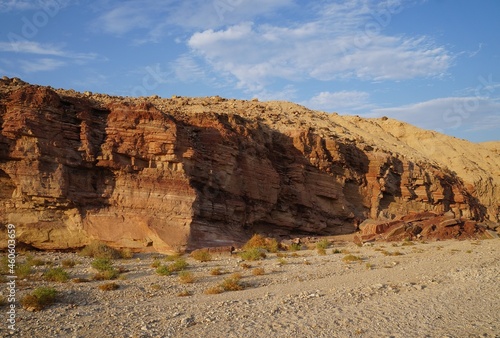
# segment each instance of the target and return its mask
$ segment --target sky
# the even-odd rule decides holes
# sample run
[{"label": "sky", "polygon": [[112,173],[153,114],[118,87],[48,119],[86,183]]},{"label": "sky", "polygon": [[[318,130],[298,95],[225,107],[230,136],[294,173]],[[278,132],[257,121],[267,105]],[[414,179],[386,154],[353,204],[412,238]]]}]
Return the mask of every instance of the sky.
[{"label": "sky", "polygon": [[34,84],[124,96],[220,96],[228,98],[291,101],[316,110],[368,117],[389,117],[474,142],[500,140],[500,0],[323,0],[313,1],[291,0],[45,0],[0,0],[0,76],[17,77]]}]

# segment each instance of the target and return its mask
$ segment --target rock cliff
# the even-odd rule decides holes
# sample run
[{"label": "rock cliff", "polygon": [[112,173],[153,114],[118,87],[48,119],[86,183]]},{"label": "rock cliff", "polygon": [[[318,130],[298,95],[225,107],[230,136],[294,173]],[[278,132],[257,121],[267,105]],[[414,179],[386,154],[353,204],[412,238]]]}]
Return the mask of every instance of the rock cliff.
[{"label": "rock cliff", "polygon": [[96,239],[120,247],[164,252],[240,243],[256,232],[272,236],[343,234],[353,232],[366,218],[393,220],[415,211],[452,212],[454,216],[492,222],[499,222],[500,156],[496,146],[483,146],[421,129],[388,118],[370,119],[317,112],[292,103],[229,100],[218,97],[198,98],[174,97],[167,99],[157,97],[139,98],[117,97],[30,85],[18,79],[3,78],[0,83],[0,224],[16,224],[18,241],[43,249],[59,249],[80,247]]}]

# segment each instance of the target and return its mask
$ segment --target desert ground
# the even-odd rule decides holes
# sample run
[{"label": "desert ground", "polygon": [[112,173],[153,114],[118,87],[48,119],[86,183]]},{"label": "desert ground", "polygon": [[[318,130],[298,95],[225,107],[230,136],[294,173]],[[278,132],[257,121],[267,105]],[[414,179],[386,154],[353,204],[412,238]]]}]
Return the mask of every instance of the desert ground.
[{"label": "desert ground", "polygon": [[[37,263],[28,277],[17,280],[16,332],[9,332],[4,318],[0,337],[315,337],[500,337],[500,239],[481,240],[421,242],[377,242],[358,246],[350,241],[332,240],[325,253],[313,248],[267,254],[263,260],[245,261],[237,254],[213,254],[210,261],[202,262],[184,254],[187,273],[174,272],[167,276],[156,273],[158,267],[174,264],[172,256],[140,252],[127,259],[114,259],[111,264],[122,273],[116,280],[94,280],[95,270],[90,266],[95,258],[83,257],[77,253],[43,252],[21,252],[17,259],[19,265],[27,258]],[[21,306],[20,299],[42,285],[55,288],[58,292],[54,303],[39,311],[28,311]],[[47,269],[64,266],[70,278],[65,282],[46,281]],[[231,279],[242,291],[224,291],[221,284]],[[114,282],[119,286],[117,290],[103,291],[98,286]],[[8,307],[4,304],[1,309],[5,316]]]}]

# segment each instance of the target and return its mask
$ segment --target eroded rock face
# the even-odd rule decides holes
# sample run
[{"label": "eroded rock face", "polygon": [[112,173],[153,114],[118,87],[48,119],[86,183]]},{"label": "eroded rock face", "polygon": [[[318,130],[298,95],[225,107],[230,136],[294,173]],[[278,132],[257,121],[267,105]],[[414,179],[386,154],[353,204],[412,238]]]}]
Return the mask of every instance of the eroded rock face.
[{"label": "eroded rock face", "polygon": [[431,162],[415,161],[406,156],[351,137],[349,131],[330,120],[326,114],[313,112],[289,103],[266,103],[226,100],[219,97],[192,99],[175,97],[171,99],[149,98],[132,99],[79,93],[29,85],[5,78],[0,85],[0,224],[16,223],[18,240],[42,249],[81,247],[95,238],[114,246],[146,250],[168,251],[237,244],[257,232],[273,236],[350,233],[366,218],[396,218],[411,211],[453,212],[458,215],[479,220],[496,217],[486,211],[492,206],[482,204],[455,174]]}]

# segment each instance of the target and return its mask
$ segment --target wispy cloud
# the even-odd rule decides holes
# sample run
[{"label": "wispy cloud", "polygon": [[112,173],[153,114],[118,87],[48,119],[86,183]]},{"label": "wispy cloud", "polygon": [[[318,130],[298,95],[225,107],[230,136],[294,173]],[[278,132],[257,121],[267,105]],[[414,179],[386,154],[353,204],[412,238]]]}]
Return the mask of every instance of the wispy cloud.
[{"label": "wispy cloud", "polygon": [[63,61],[49,58],[44,58],[32,61],[21,60],[20,63],[21,69],[26,73],[31,73],[45,71],[51,71],[57,69],[66,65],[67,63]]},{"label": "wispy cloud", "polygon": [[74,0],[36,0],[38,1],[30,0],[4,0],[0,2],[0,12],[20,11],[33,10],[44,10],[48,11],[52,13],[56,9],[58,10],[67,6],[76,1]]},{"label": "wispy cloud", "polygon": [[32,54],[41,55],[56,56],[60,57],[77,59],[82,60],[92,60],[98,58],[98,55],[94,53],[78,53],[70,51],[66,51],[60,48],[50,44],[42,44],[37,42],[31,41],[15,41],[11,42],[0,42],[0,51],[5,52],[17,53],[24,54]]},{"label": "wispy cloud", "polygon": [[498,113],[500,110],[500,100],[486,97],[469,96],[467,97],[448,97],[435,99],[397,107],[383,108],[373,109],[369,115],[378,117],[388,115],[426,129],[441,130],[451,130],[459,128],[469,131],[476,131],[490,129],[495,129],[500,130],[500,120]]},{"label": "wispy cloud", "polygon": [[369,100],[370,96],[369,93],[360,91],[339,91],[337,92],[321,92],[307,101],[302,103],[303,104],[313,109],[321,110],[329,112],[335,111],[344,113],[368,108],[374,106],[369,104]]},{"label": "wispy cloud", "polygon": [[136,30],[141,32],[141,36],[132,41],[136,43],[157,42],[170,35],[172,30],[180,28],[190,31],[200,29],[207,29],[220,27],[269,15],[278,9],[285,7],[293,6],[294,0],[276,0],[272,1],[264,0],[216,0],[212,1],[200,0],[187,1],[159,0],[143,0],[141,1],[109,1],[100,6],[95,4],[95,10],[101,13],[93,24],[94,29],[100,30],[108,34],[121,36]]},{"label": "wispy cloud", "polygon": [[[330,4],[321,8],[315,19],[288,27],[264,25],[248,22],[230,26],[224,29],[216,30],[211,29],[195,33],[188,40],[188,46],[216,71],[225,74],[231,74],[237,81],[239,87],[254,92],[262,90],[271,82],[277,79],[296,81],[312,79],[327,81],[342,79],[356,79],[373,81],[398,80],[442,76],[452,64],[453,56],[444,47],[435,45],[431,39],[425,36],[417,37],[394,36],[383,34],[383,25],[376,20],[381,2],[389,6],[390,1],[380,2],[376,5],[370,1],[359,0]],[[368,29],[372,23],[378,30]]]}]

